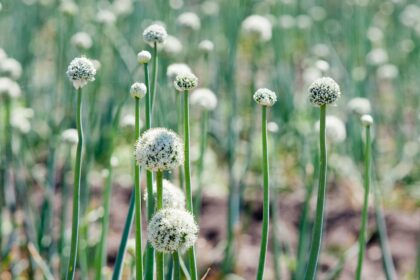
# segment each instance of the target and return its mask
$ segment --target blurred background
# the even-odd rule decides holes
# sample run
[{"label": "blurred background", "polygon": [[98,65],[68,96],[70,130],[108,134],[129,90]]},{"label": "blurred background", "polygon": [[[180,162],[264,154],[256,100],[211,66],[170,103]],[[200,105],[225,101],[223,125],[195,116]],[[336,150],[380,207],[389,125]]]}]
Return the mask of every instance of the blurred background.
[{"label": "blurred background", "polygon": [[[359,115],[370,112],[375,119],[372,188],[368,227],[368,242],[363,279],[419,279],[420,185],[420,83],[420,2],[416,0],[264,0],[168,0],[143,1],[131,0],[98,1],[44,0],[2,0],[0,6],[0,76],[16,81],[21,94],[7,105],[3,97],[5,80],[0,80],[1,206],[1,238],[0,279],[59,279],[63,268],[62,261],[68,254],[71,218],[72,175],[75,145],[61,134],[68,129],[75,128],[75,92],[65,74],[69,61],[83,54],[94,61],[97,69],[96,80],[84,88],[84,130],[86,139],[82,173],[82,216],[78,279],[92,279],[95,252],[100,238],[104,207],[103,196],[112,158],[112,187],[110,219],[107,241],[107,259],[104,280],[110,277],[123,230],[132,191],[132,170],[134,138],[134,103],[129,94],[130,84],[145,80],[136,56],[143,49],[151,50],[141,37],[145,27],[155,22],[165,25],[170,36],[159,49],[159,67],[154,126],[164,126],[178,131],[176,94],[168,68],[173,63],[186,63],[199,78],[199,86],[211,89],[218,98],[217,108],[205,113],[200,106],[191,104],[192,177],[195,193],[200,193],[200,237],[196,246],[201,276],[210,268],[207,279],[251,279],[255,277],[261,232],[262,206],[261,145],[260,109],[251,98],[257,87],[267,87],[277,92],[278,102],[269,112],[269,138],[272,203],[272,221],[266,279],[301,279],[302,267],[298,264],[308,251],[316,196],[318,139],[316,125],[318,110],[307,101],[307,87],[317,78],[330,75],[340,84],[343,95],[336,105],[328,107],[328,193],[326,229],[319,279],[353,279],[357,257],[357,241],[363,197],[363,138]],[[384,273],[382,256],[388,252],[395,269],[395,278]],[[134,259],[129,247],[123,279],[130,279],[130,266]],[[178,180],[176,171],[166,177]],[[146,180],[142,173],[142,187]]]}]

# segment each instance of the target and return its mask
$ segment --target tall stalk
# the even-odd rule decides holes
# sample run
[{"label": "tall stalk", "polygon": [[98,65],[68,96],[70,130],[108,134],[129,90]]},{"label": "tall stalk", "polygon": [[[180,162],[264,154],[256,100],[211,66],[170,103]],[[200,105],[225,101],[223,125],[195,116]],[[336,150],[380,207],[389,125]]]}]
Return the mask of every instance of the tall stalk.
[{"label": "tall stalk", "polygon": [[367,125],[365,129],[366,136],[365,147],[365,164],[364,169],[365,167],[364,174],[364,201],[362,213],[362,219],[361,226],[359,234],[359,247],[358,260],[356,274],[356,279],[359,280],[361,279],[366,243],[366,230],[368,214],[368,203],[370,184],[370,163],[371,157],[370,159],[371,150],[370,129],[370,125]]},{"label": "tall stalk", "polygon": [[[190,144],[190,137],[189,128],[190,130],[189,121],[189,97],[188,90],[185,90],[184,93],[184,160],[185,160],[184,164],[185,184],[186,198],[186,202],[187,210],[191,213],[193,213],[193,207],[191,186],[190,163],[190,154],[189,150]],[[197,280],[198,277],[197,272],[197,268],[195,252],[195,246],[191,246],[188,250],[188,255],[190,270],[191,280]]]},{"label": "tall stalk", "polygon": [[82,161],[83,136],[82,117],[82,90],[80,87],[77,91],[77,103],[76,126],[78,134],[78,141],[77,145],[75,166],[74,175],[73,203],[71,244],[70,255],[66,279],[69,280],[73,280],[74,278],[75,270],[77,259],[78,239],[79,235],[80,211],[80,177],[82,164],[81,159]]},{"label": "tall stalk", "polygon": [[324,221],[325,198],[326,194],[326,168],[327,162],[326,139],[326,104],[320,106],[320,159],[319,180],[316,213],[312,239],[312,243],[309,260],[308,268],[305,276],[305,280],[312,280],[316,278],[316,274],[318,261],[322,242]]},{"label": "tall stalk", "polygon": [[199,154],[197,169],[197,191],[195,195],[194,207],[194,211],[197,221],[199,221],[201,209],[202,193],[203,184],[202,181],[202,176],[204,164],[205,150],[207,143],[208,118],[208,111],[203,109],[200,122],[201,132]]},{"label": "tall stalk", "polygon": [[[134,181],[135,204],[135,221],[136,229],[135,233],[136,261],[136,279],[140,280],[143,279],[143,269],[142,250],[141,246],[142,240],[142,228],[141,205],[141,199],[140,176],[140,166],[135,165],[134,172],[134,177],[135,183]],[[136,140],[140,135],[140,99],[135,97],[135,134]]]},{"label": "tall stalk", "polygon": [[270,208],[269,187],[269,171],[267,139],[267,121],[266,112],[267,110],[266,106],[262,106],[262,145],[263,159],[262,163],[263,167],[263,174],[264,182],[263,189],[264,187],[263,208],[263,217],[262,236],[259,259],[258,270],[256,279],[260,280],[264,279],[264,272],[266,257],[267,248],[269,232],[269,212]]},{"label": "tall stalk", "polygon": [[[157,171],[156,174],[157,195],[157,211],[159,211],[163,206],[163,175],[162,171]],[[164,256],[162,252],[157,252],[155,253],[156,257],[156,279],[159,280],[164,280]]]},{"label": "tall stalk", "polygon": [[151,92],[150,105],[151,109],[153,112],[155,98],[157,85],[158,67],[158,55],[157,44],[158,43],[154,42],[153,49],[153,53],[152,57],[153,63],[152,61],[153,67],[152,74],[151,89],[150,94]]},{"label": "tall stalk", "polygon": [[181,280],[181,276],[180,261],[180,257],[178,252],[176,250],[173,254],[173,267],[174,265],[173,274],[173,280]]}]

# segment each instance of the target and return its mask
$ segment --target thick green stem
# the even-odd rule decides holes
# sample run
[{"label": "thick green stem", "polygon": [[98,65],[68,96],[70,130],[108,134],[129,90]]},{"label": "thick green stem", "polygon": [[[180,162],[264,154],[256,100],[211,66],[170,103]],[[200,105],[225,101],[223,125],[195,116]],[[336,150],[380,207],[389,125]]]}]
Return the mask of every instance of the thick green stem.
[{"label": "thick green stem", "polygon": [[[157,171],[156,174],[157,195],[157,211],[159,211],[163,206],[163,175],[162,171]],[[155,252],[156,258],[156,279],[159,280],[163,280],[164,278],[164,257],[163,253],[159,252]]]},{"label": "thick green stem", "polygon": [[203,188],[202,180],[202,176],[204,164],[205,149],[207,145],[207,140],[208,112],[209,111],[205,110],[202,112],[201,121],[201,132],[200,147],[200,151],[197,168],[197,185],[198,185],[194,203],[195,203],[194,207],[194,211],[196,218],[197,221],[199,221],[201,209],[202,193],[202,186]]},{"label": "thick green stem", "polygon": [[153,50],[153,58],[152,56],[153,62],[153,70],[152,76],[151,89],[150,94],[151,92],[151,97],[150,101],[152,103],[150,104],[152,112],[153,112],[154,104],[156,93],[157,84],[158,68],[158,58],[157,43],[154,43]]},{"label": "thick green stem", "polygon": [[365,153],[365,163],[364,186],[365,191],[364,196],[364,201],[362,213],[362,219],[361,226],[359,234],[359,247],[358,260],[356,274],[356,279],[359,280],[361,279],[362,270],[366,244],[366,230],[368,215],[368,201],[370,185],[370,151],[371,147],[370,134],[370,126],[366,126],[366,131],[365,129],[366,134]]},{"label": "thick green stem", "polygon": [[[144,68],[145,82],[147,89],[147,93],[145,97],[146,109],[146,129],[150,129],[152,125],[152,120],[151,99],[151,91],[149,87],[150,83],[149,82],[149,75],[148,64],[144,64]],[[146,170],[147,184],[147,217],[149,221],[152,217],[154,213],[154,209],[153,186],[153,176],[152,171]],[[145,266],[145,279],[152,279],[154,271],[154,249],[148,241],[146,247]]]},{"label": "thick green stem", "polygon": [[74,176],[73,204],[72,223],[71,245],[69,262],[66,279],[69,280],[73,280],[74,278],[75,270],[77,259],[78,239],[79,235],[80,205],[80,178],[82,163],[83,134],[82,119],[82,91],[80,87],[77,91],[77,107],[76,124],[78,135],[78,140],[75,165]]},{"label": "thick green stem", "polygon": [[65,259],[64,249],[66,246],[68,241],[65,233],[66,229],[67,221],[68,199],[68,186],[65,178],[68,170],[70,169],[69,165],[70,163],[68,159],[71,159],[71,147],[65,147],[68,149],[67,152],[66,159],[63,169],[61,181],[62,183],[61,196],[62,206],[61,204],[60,223],[60,238],[59,245],[60,267],[60,279],[64,278],[65,272],[65,265],[64,261]]},{"label": "thick green stem", "polygon": [[[190,154],[189,150],[190,146],[189,121],[189,98],[187,89],[184,93],[184,160],[185,160],[184,164],[185,184],[186,198],[186,202],[187,210],[194,214],[193,211],[192,195],[191,186],[190,163]],[[194,245],[188,249],[189,264],[191,279],[193,280],[197,280],[198,277],[197,272],[197,266],[196,261],[195,250]]]},{"label": "thick green stem", "polygon": [[134,190],[131,196],[131,197],[128,211],[120,244],[118,251],[117,257],[115,262],[113,275],[112,276],[112,280],[119,280],[121,277],[122,270],[123,266],[126,247],[129,235],[130,234],[133,222],[134,214],[135,197]]},{"label": "thick green stem", "polygon": [[110,207],[110,202],[112,186],[112,173],[113,169],[112,165],[109,159],[108,165],[108,169],[107,167],[108,172],[106,180],[104,195],[104,212],[102,220],[102,228],[99,246],[97,253],[96,260],[96,279],[99,280],[103,279],[102,273],[102,269],[106,261],[106,256],[107,238],[109,225]]},{"label": "thick green stem", "polygon": [[[140,175],[140,167],[137,165],[135,165],[134,172],[134,177],[135,183],[134,181],[135,203],[135,223],[136,227],[135,236],[136,266],[136,279],[140,280],[143,279],[143,269],[142,250],[141,246],[142,242],[142,228],[141,205],[141,198]],[[140,135],[140,99],[136,97],[135,104],[135,136],[137,140]]]},{"label": "thick green stem", "polygon": [[317,266],[321,248],[323,234],[324,218],[325,201],[326,191],[326,174],[327,156],[325,136],[326,130],[326,105],[322,105],[320,108],[320,161],[319,178],[318,193],[316,210],[316,214],[314,226],[312,239],[312,243],[307,271],[305,276],[305,280],[312,280],[316,278]]},{"label": "thick green stem", "polygon": [[263,161],[262,163],[263,167],[264,186],[263,209],[263,215],[262,236],[258,269],[257,275],[256,279],[260,280],[264,279],[264,272],[266,256],[268,240],[269,232],[269,211],[270,207],[269,188],[269,167],[268,158],[267,135],[267,122],[266,113],[267,109],[265,105],[262,108],[262,139]]},{"label": "thick green stem", "polygon": [[[182,94],[175,90],[176,101],[177,111],[177,124],[178,134],[181,135],[182,133],[182,125],[183,127],[182,118]],[[179,166],[178,170],[179,188],[184,189],[184,185],[183,170],[182,166]]]},{"label": "thick green stem", "polygon": [[173,280],[181,280],[180,263],[179,258],[180,258],[178,253],[176,250],[173,254],[173,263],[174,267],[173,274]]}]

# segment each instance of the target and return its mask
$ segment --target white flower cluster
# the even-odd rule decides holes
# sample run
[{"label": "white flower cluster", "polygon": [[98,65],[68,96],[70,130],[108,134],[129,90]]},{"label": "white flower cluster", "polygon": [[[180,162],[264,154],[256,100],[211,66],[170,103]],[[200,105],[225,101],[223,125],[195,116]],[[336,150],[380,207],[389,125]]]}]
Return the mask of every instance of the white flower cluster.
[{"label": "white flower cluster", "polygon": [[[181,209],[185,209],[185,196],[182,190],[178,187],[173,184],[169,181],[165,179],[163,179],[163,183],[162,188],[163,188],[162,193],[163,204],[162,208]],[[155,206],[157,203],[157,191],[156,182],[153,187],[153,198],[154,196]],[[144,199],[147,203],[148,194],[145,191]]]},{"label": "white flower cluster", "polygon": [[184,72],[177,75],[174,82],[174,87],[175,85],[176,90],[181,91],[186,91],[194,89],[196,87],[198,83],[198,79],[193,73],[189,72]]},{"label": "white flower cluster", "polygon": [[152,45],[156,43],[160,43],[158,44],[164,43],[168,35],[166,30],[162,25],[158,24],[152,24],[145,29],[143,33],[143,37],[146,42]]},{"label": "white flower cluster", "polygon": [[202,109],[210,111],[215,109],[217,105],[217,98],[213,91],[207,88],[197,88],[197,89],[193,91],[190,98],[190,102],[191,104],[202,108]]},{"label": "white flower cluster", "polygon": [[253,98],[255,101],[257,103],[262,106],[265,106],[270,107],[274,105],[276,103],[277,99],[276,93],[266,88],[262,88],[260,89],[259,89],[254,93]]},{"label": "white flower cluster", "polygon": [[61,140],[65,143],[70,145],[74,145],[78,143],[78,133],[76,129],[72,128],[64,130],[61,134]]},{"label": "white flower cluster", "polygon": [[196,14],[192,12],[186,12],[179,15],[176,21],[178,25],[184,28],[189,29],[193,31],[195,31],[199,30],[201,26],[201,22],[200,19],[197,14]]},{"label": "white flower cluster", "polygon": [[198,227],[194,220],[193,216],[188,211],[177,209],[161,209],[152,218],[148,226],[148,239],[149,241],[156,251],[166,253],[172,253],[176,251],[184,252],[196,243],[198,232]]},{"label": "white flower cluster", "polygon": [[372,125],[374,121],[372,116],[368,114],[365,114],[361,116],[361,122],[363,126],[367,127]]},{"label": "white flower cluster", "polygon": [[[326,117],[326,135],[329,141],[333,143],[339,143],[343,142],[346,138],[346,130],[344,122],[340,119],[334,116],[330,115],[329,115],[327,116]],[[316,131],[319,131],[320,127],[320,123],[318,120],[315,125]]]},{"label": "white flower cluster", "polygon": [[309,99],[312,104],[319,106],[336,103],[335,102],[341,95],[340,88],[338,84],[331,78],[327,77],[323,77],[318,79],[314,82],[312,84],[309,88]]},{"label": "white flower cluster", "polygon": [[271,23],[266,17],[258,15],[252,15],[248,17],[242,22],[242,31],[244,35],[260,41],[265,42],[270,40],[272,36],[272,25]]},{"label": "white flower cluster", "polygon": [[1,77],[0,80],[0,97],[5,96],[6,96],[13,99],[17,98],[21,96],[21,89],[19,85],[16,82],[9,78],[3,77]]},{"label": "white flower cluster", "polygon": [[137,54],[137,58],[139,63],[144,64],[149,63],[149,62],[151,59],[151,53],[145,50],[142,51]]},{"label": "white flower cluster", "polygon": [[171,82],[174,81],[177,76],[182,73],[192,73],[192,72],[191,68],[187,65],[183,63],[172,63],[174,64],[170,64],[167,68],[166,74],[168,78]]},{"label": "white flower cluster", "polygon": [[73,86],[77,89],[81,88],[86,85],[90,81],[95,81],[96,70],[92,61],[85,57],[78,57],[73,59],[69,65],[66,73],[69,79],[73,84]]},{"label": "white flower cluster", "polygon": [[371,112],[371,104],[369,100],[369,99],[361,97],[356,97],[354,98],[353,98],[348,102],[347,107],[348,108],[350,112],[360,115],[367,114]]},{"label": "white flower cluster", "polygon": [[14,80],[18,80],[21,77],[22,73],[22,67],[20,63],[16,60],[12,58],[4,57],[0,62],[0,74],[3,76],[9,77]]},{"label": "white flower cluster", "polygon": [[174,169],[183,163],[184,159],[183,156],[184,150],[182,142],[176,133],[170,130],[163,128],[153,128],[144,132],[137,142],[135,150],[135,156],[138,164],[144,166],[147,170],[154,171],[162,171]]},{"label": "white flower cluster", "polygon": [[76,32],[71,38],[71,42],[76,48],[86,50],[91,48],[93,44],[92,38],[91,37],[88,33],[84,32]]},{"label": "white flower cluster", "polygon": [[130,94],[133,98],[137,98],[141,99],[142,98],[146,95],[147,91],[147,88],[145,84],[143,83],[135,82],[130,88]]}]

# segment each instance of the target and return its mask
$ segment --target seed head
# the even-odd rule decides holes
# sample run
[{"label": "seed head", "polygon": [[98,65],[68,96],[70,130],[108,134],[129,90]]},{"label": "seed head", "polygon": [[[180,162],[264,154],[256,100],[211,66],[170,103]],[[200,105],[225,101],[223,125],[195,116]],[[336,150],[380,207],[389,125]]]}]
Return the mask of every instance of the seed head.
[{"label": "seed head", "polygon": [[198,88],[192,92],[190,99],[191,104],[202,108],[202,109],[210,111],[215,109],[217,105],[217,98],[213,91],[207,88]]},{"label": "seed head", "polygon": [[9,78],[3,77],[1,77],[0,80],[0,97],[5,96],[13,99],[17,98],[21,96],[21,91],[20,87],[16,82]]},{"label": "seed head", "polygon": [[120,124],[122,128],[131,128],[135,127],[135,116],[132,114],[127,114],[122,117]]},{"label": "seed head", "polygon": [[200,42],[198,47],[200,51],[201,51],[205,53],[209,53],[213,51],[214,49],[214,43],[212,41],[208,40],[204,40]]},{"label": "seed head", "polygon": [[353,98],[349,101],[347,106],[350,112],[360,115],[362,115],[367,114],[371,112],[371,104],[368,98],[356,97],[354,98]]},{"label": "seed head", "polygon": [[277,99],[276,93],[266,88],[260,88],[254,93],[253,97],[256,103],[257,103],[262,106],[265,106],[270,107],[274,105],[276,103]]},{"label": "seed head", "polygon": [[314,82],[312,84],[309,88],[309,99],[312,104],[319,106],[336,103],[335,102],[341,95],[340,89],[338,84],[331,78],[327,77],[323,77],[318,79]]},{"label": "seed head", "polygon": [[137,142],[135,150],[135,156],[138,164],[144,166],[147,170],[154,171],[160,171],[171,170],[182,164],[184,160],[183,156],[184,150],[181,140],[175,132],[164,128],[153,128],[144,132]]},{"label": "seed head", "polygon": [[181,91],[188,91],[193,89],[197,86],[198,82],[198,79],[193,73],[189,72],[184,72],[179,74],[178,74],[175,79],[174,83],[176,90]]},{"label": "seed head", "polygon": [[111,25],[112,24],[116,21],[116,17],[114,13],[109,10],[103,9],[98,12],[96,16],[96,21],[101,24]]},{"label": "seed head", "polygon": [[144,50],[140,52],[139,52],[137,56],[138,62],[142,64],[144,64],[149,63],[149,62],[151,59],[151,53],[145,50]]},{"label": "seed head", "polygon": [[83,87],[90,81],[95,81],[96,70],[91,60],[90,60],[85,57],[78,57],[73,59],[69,65],[66,73],[69,79],[73,84],[76,90]]},{"label": "seed head", "polygon": [[65,143],[70,145],[74,145],[78,143],[78,133],[76,129],[72,128],[64,130],[61,134],[61,140]]},{"label": "seed head", "polygon": [[242,22],[242,30],[245,36],[249,37],[252,39],[259,40],[257,41],[265,42],[270,40],[272,36],[272,25],[271,23],[266,17],[258,15],[252,15],[248,17]]},{"label": "seed head", "polygon": [[363,126],[368,127],[372,125],[374,121],[372,116],[368,114],[364,114],[363,116],[362,114],[361,121]]},{"label": "seed head", "polygon": [[133,98],[137,98],[141,99],[142,98],[146,95],[147,91],[147,88],[145,84],[137,82],[133,84],[132,85],[130,89],[130,93]]},{"label": "seed head", "polygon": [[182,44],[176,37],[169,35],[168,36],[163,45],[162,51],[169,55],[173,55],[174,56],[180,53],[182,53],[181,52],[183,48]]},{"label": "seed head", "polygon": [[14,80],[18,80],[21,77],[22,73],[22,67],[20,63],[16,60],[12,58],[4,58],[4,59],[0,61],[0,73],[1,75],[9,77]]},{"label": "seed head", "polygon": [[[163,187],[162,197],[163,195],[163,208],[181,209],[185,209],[185,196],[182,190],[178,187],[173,184],[169,181],[164,179],[162,189]],[[157,189],[156,182],[153,186],[153,197],[155,201],[155,206],[157,203]],[[144,198],[147,204],[147,199],[148,195],[146,191],[145,193]]]},{"label": "seed head", "polygon": [[91,36],[88,33],[84,32],[78,32],[71,37],[71,42],[76,48],[86,50],[91,48],[93,44]]},{"label": "seed head", "polygon": [[156,251],[166,253],[172,253],[176,251],[184,252],[193,245],[196,241],[198,233],[198,227],[195,222],[193,216],[188,212],[184,210],[174,209],[162,209],[153,216],[148,226],[148,239],[149,241]]},{"label": "seed head", "polygon": [[166,73],[168,78],[171,82],[174,81],[177,76],[182,73],[192,73],[192,71],[189,66],[183,63],[172,63],[174,64],[170,64],[167,68],[167,72]]},{"label": "seed head", "polygon": [[146,42],[152,45],[156,43],[160,44],[163,43],[168,35],[166,30],[162,25],[158,24],[152,24],[145,29],[143,33],[143,37]]},{"label": "seed head", "polygon": [[201,22],[199,17],[195,13],[191,12],[186,12],[179,15],[176,21],[178,25],[184,28],[188,29],[192,31],[197,31],[199,30],[201,26]]}]

